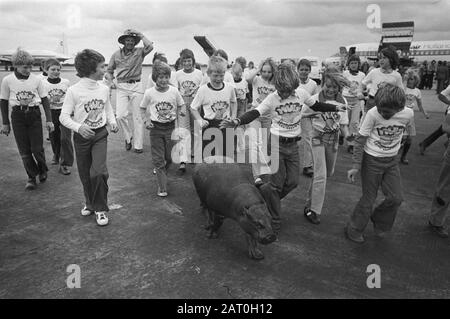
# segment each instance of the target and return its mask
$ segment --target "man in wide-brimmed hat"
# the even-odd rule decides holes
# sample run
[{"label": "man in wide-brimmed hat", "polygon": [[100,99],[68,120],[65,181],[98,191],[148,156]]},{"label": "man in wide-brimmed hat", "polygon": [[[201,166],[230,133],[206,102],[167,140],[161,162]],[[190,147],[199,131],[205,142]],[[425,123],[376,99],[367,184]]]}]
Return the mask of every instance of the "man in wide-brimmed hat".
[{"label": "man in wide-brimmed hat", "polygon": [[[132,146],[132,138],[134,141],[134,151],[137,153],[143,153],[143,135],[144,129],[142,120],[139,111],[139,106],[144,92],[141,80],[142,68],[142,64],[145,56],[153,50],[152,42],[146,38],[143,34],[135,30],[127,29],[118,39],[119,43],[123,44],[122,48],[113,54],[108,65],[106,79],[111,82],[114,78],[114,69],[116,72],[117,88],[116,111],[117,121],[124,133],[126,150],[130,150]],[[134,127],[134,135],[132,132],[127,117],[129,113],[129,107],[133,115]],[[144,47],[135,47],[142,40]]]}]

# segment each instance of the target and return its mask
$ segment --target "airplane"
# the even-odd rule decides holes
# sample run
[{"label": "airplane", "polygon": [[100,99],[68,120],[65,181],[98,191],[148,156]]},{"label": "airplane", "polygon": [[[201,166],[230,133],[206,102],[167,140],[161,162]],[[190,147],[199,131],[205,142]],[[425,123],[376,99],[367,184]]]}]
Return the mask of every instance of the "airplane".
[{"label": "airplane", "polygon": [[[50,58],[54,58],[61,62],[71,59],[71,57],[67,55],[67,48],[65,38],[63,33],[63,38],[58,44],[56,51],[44,50],[25,50],[31,54],[34,59],[33,65],[37,66],[41,66],[42,61]],[[4,65],[6,71],[13,70],[11,59],[12,55],[16,50],[6,50],[4,51],[0,51],[0,65]]]},{"label": "airplane", "polygon": [[[437,40],[435,41],[412,41],[410,46],[409,57],[412,59],[413,63],[420,63],[424,61],[431,62],[432,60],[439,61],[450,61],[450,40]],[[352,47],[355,48],[355,53],[360,57],[362,62],[369,60],[377,60],[378,54],[378,50],[380,43],[376,42],[370,43],[359,43],[345,46],[346,52],[349,52]],[[332,63],[339,66],[342,61],[342,51],[341,53],[337,53],[326,59],[325,58],[325,63]]]}]

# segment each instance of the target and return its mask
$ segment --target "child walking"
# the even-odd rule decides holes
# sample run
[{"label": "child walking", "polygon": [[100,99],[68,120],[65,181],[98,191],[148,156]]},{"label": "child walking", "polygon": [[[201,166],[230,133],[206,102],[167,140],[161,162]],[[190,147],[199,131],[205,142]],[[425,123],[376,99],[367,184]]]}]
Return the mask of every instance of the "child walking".
[{"label": "child walking", "polygon": [[[416,87],[419,85],[420,81],[419,77],[412,70],[408,70],[405,74],[404,79],[406,86],[405,92],[406,100],[406,106],[414,111],[414,109],[417,105],[417,107],[424,115],[428,120],[429,116],[422,106],[422,98],[420,90]],[[412,137],[408,133],[410,132],[405,132],[402,149],[400,163],[407,165],[410,163],[406,157],[412,143]]]},{"label": "child walking", "polygon": [[294,67],[288,64],[282,64],[277,67],[274,77],[275,92],[269,94],[256,108],[245,113],[236,119],[222,121],[221,127],[234,127],[252,122],[260,116],[268,116],[272,121],[270,132],[271,145],[271,165],[274,170],[270,176],[270,181],[261,185],[260,190],[265,200],[272,217],[272,224],[274,231],[279,232],[281,225],[281,200],[288,194],[297,187],[299,176],[299,151],[297,142],[300,138],[301,130],[300,120],[303,112],[303,105],[309,105],[313,110],[318,111],[336,112],[346,108],[341,104],[336,102],[331,104],[315,102],[305,90],[297,89],[299,85],[298,75]]},{"label": "child walking", "polygon": [[[327,178],[333,175],[338,152],[339,138],[341,134],[345,137],[348,136],[348,118],[346,110],[339,112],[314,113],[306,108],[304,114],[312,128],[311,132],[307,140],[312,149],[314,174],[309,186],[306,198],[306,204],[304,210],[304,215],[307,220],[314,224],[319,224],[325,198]],[[342,96],[342,89],[350,84],[337,68],[331,67],[324,72],[321,92],[311,97],[320,102],[338,102],[347,106],[347,102]]]},{"label": "child walking", "polygon": [[106,214],[109,210],[107,197],[108,191],[107,181],[109,176],[106,164],[107,158],[107,140],[108,132],[105,125],[109,124],[112,132],[117,133],[118,127],[110,101],[109,87],[98,82],[103,79],[106,69],[104,57],[96,51],[87,48],[75,56],[75,68],[80,79],[76,84],[68,88],[59,119],[61,124],[74,131],[74,144],[79,175],[83,188],[85,200],[85,205],[81,212],[84,217],[95,211],[96,221],[99,226],[104,226],[108,224],[108,218]]},{"label": "child walking", "polygon": [[49,102],[45,88],[42,81],[31,73],[33,58],[28,52],[21,50],[17,50],[12,56],[12,61],[14,68],[14,73],[8,75],[3,78],[0,91],[0,105],[3,125],[0,133],[4,134],[8,136],[11,130],[9,116],[9,106],[12,106],[11,119],[12,127],[16,143],[25,169],[28,176],[28,180],[25,187],[28,191],[37,188],[36,176],[39,176],[39,181],[42,183],[46,181],[48,168],[46,164],[45,155],[43,144],[43,135],[40,106],[42,104],[46,119],[46,126],[49,132],[53,132],[53,126]]},{"label": "child walking", "polygon": [[[302,139],[300,142],[300,146],[302,151],[303,157],[303,175],[310,177],[314,176],[313,175],[313,167],[312,152],[311,147],[307,141],[311,133],[312,129],[310,121],[306,118],[301,118]],[[311,72],[311,62],[306,59],[302,59],[297,63],[297,68],[299,76],[300,81],[299,88],[302,88],[307,91],[310,95],[314,95],[318,94],[320,90],[316,82],[308,77]]]},{"label": "child walking", "polygon": [[[170,66],[162,62],[153,65],[152,75],[152,79],[155,83],[155,86],[145,91],[140,107],[141,116],[144,122],[145,127],[150,131],[150,140],[151,146],[152,162],[156,170],[156,174],[158,183],[158,190],[157,195],[161,197],[168,197],[167,186],[167,170],[172,162],[171,154],[173,145],[172,140],[172,134],[175,128],[175,124],[179,110],[183,108],[185,104],[180,94],[176,88],[169,84],[171,74],[171,70]],[[150,121],[147,117],[147,110],[150,115]]]},{"label": "child walking", "polygon": [[57,59],[48,59],[44,65],[44,71],[48,74],[47,78],[42,80],[46,89],[50,103],[50,107],[54,126],[54,130],[50,135],[50,139],[53,152],[53,158],[51,164],[54,165],[60,164],[59,172],[64,175],[68,175],[71,173],[69,167],[73,166],[74,159],[73,155],[72,136],[71,130],[60,124],[59,119],[64,99],[68,88],[70,84],[69,80],[60,78],[61,65]]},{"label": "child walking", "polygon": [[[381,236],[392,228],[398,210],[403,200],[401,177],[398,162],[396,157],[400,148],[402,137],[405,131],[409,130],[411,135],[415,135],[414,128],[414,113],[411,108],[404,107],[406,99],[404,89],[392,84],[385,84],[376,92],[375,101],[376,106],[368,111],[362,123],[358,134],[355,140],[355,147],[353,157],[353,168],[348,171],[348,180],[353,183],[357,174],[361,170],[362,196],[352,213],[346,228],[346,236],[352,241],[359,243],[364,242],[363,233],[369,221],[373,222],[375,233]],[[385,197],[384,201],[372,211],[380,185]]]}]

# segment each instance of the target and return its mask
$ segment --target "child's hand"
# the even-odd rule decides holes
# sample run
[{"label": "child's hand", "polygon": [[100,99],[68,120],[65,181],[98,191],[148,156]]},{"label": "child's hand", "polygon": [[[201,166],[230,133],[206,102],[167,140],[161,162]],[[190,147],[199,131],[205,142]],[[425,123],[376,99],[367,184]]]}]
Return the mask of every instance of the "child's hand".
[{"label": "child's hand", "polygon": [[206,120],[202,119],[200,123],[202,129],[203,128],[204,128],[208,126],[209,124],[210,123]]},{"label": "child's hand", "polygon": [[0,134],[3,134],[7,136],[9,135],[11,129],[10,126],[11,125],[3,124],[1,131],[0,129]]},{"label": "child's hand", "polygon": [[153,122],[152,124],[151,121],[145,121],[144,123],[147,130],[151,130],[150,129],[154,128]]},{"label": "child's hand", "polygon": [[347,174],[348,180],[349,182],[354,183],[355,181],[356,175],[357,175],[359,171],[360,170],[352,168],[354,169],[352,169],[348,170]]},{"label": "child's hand", "polygon": [[117,124],[112,124],[110,125],[111,127],[111,132],[116,133],[119,131],[119,128]]},{"label": "child's hand", "polygon": [[47,129],[50,133],[54,131],[54,124],[51,122],[46,122],[46,125]]},{"label": "child's hand", "polygon": [[219,125],[220,130],[221,129],[226,128],[235,128],[239,123],[239,121],[235,119],[231,119],[227,118],[228,119],[223,119]]},{"label": "child's hand", "polygon": [[83,138],[88,139],[89,139],[95,136],[95,132],[91,129],[85,124],[82,124],[78,131],[78,132]]}]

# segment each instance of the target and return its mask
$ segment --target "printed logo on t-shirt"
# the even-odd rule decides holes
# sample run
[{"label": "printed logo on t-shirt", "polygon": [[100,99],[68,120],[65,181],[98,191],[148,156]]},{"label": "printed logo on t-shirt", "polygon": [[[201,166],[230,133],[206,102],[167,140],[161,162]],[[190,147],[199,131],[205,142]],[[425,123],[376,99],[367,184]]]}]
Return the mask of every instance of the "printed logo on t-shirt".
[{"label": "printed logo on t-shirt", "polygon": [[395,148],[401,142],[401,138],[405,130],[405,126],[397,125],[391,125],[389,126],[376,128],[378,134],[380,138],[380,140],[373,143],[384,151],[388,151]]},{"label": "printed logo on t-shirt", "polygon": [[158,102],[155,106],[158,121],[161,122],[170,122],[174,120],[175,120],[176,115],[175,114],[174,107],[171,103],[164,101],[160,102]]},{"label": "printed logo on t-shirt", "polygon": [[275,88],[271,87],[261,86],[257,88],[257,92],[259,96],[256,99],[257,102],[260,103],[265,99],[266,96],[275,91]]},{"label": "printed logo on t-shirt", "polygon": [[281,118],[277,120],[277,124],[282,128],[290,130],[296,129],[300,125],[302,105],[298,102],[292,103],[294,102],[290,102],[277,106],[275,110]]},{"label": "printed logo on t-shirt", "polygon": [[29,103],[32,103],[35,97],[35,95],[33,92],[27,91],[21,91],[17,93],[16,94],[16,98],[19,103],[19,105],[23,106],[27,106],[31,104]]},{"label": "printed logo on t-shirt", "polygon": [[236,95],[237,99],[245,99],[245,97],[246,93],[244,89],[238,88],[236,90]]},{"label": "printed logo on t-shirt", "polygon": [[94,99],[84,104],[84,109],[87,114],[88,112],[88,117],[85,119],[84,124],[85,124],[91,128],[99,128],[103,121],[103,112],[105,104],[105,101],[104,101],[100,99]]},{"label": "printed logo on t-shirt", "polygon": [[223,119],[224,117],[225,112],[229,109],[229,105],[228,102],[224,101],[218,101],[213,104],[212,104],[211,108],[215,114],[214,120],[215,119]]},{"label": "printed logo on t-shirt", "polygon": [[53,89],[51,89],[48,93],[49,99],[52,106],[58,107],[62,107],[64,98],[66,92],[64,90],[57,88]]},{"label": "printed logo on t-shirt", "polygon": [[313,127],[324,133],[334,133],[338,131],[340,127],[339,121],[340,123],[341,115],[337,112],[323,112],[325,113],[320,113],[318,117],[314,119],[313,120]]},{"label": "printed logo on t-shirt", "polygon": [[413,108],[414,107],[416,103],[416,99],[415,95],[411,94],[406,94],[406,101],[405,105],[409,108]]},{"label": "printed logo on t-shirt", "polygon": [[187,80],[182,82],[180,88],[180,92],[182,96],[187,97],[193,96],[198,88],[198,86],[193,82],[189,80]]},{"label": "printed logo on t-shirt", "polygon": [[352,96],[356,97],[357,96],[357,92],[359,85],[360,84],[356,81],[351,81],[350,84],[350,86],[348,90],[349,95]]}]

